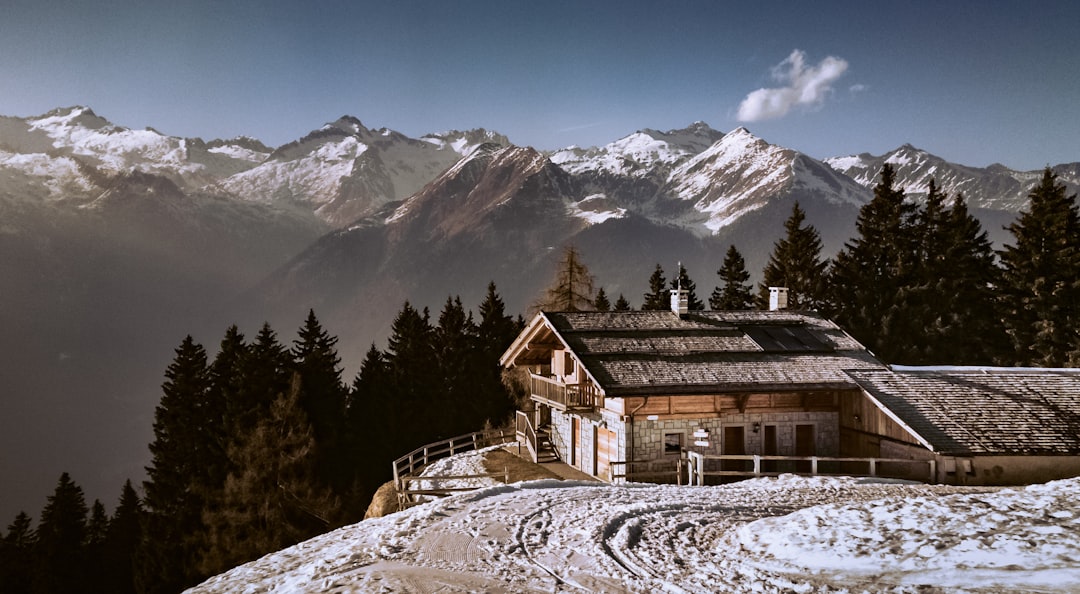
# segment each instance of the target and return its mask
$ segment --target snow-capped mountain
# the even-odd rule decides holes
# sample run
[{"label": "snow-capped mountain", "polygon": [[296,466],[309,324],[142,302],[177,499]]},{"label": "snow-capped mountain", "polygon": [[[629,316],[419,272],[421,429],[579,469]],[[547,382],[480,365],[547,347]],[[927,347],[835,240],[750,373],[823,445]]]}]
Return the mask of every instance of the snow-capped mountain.
[{"label": "snow-capped mountain", "polygon": [[577,147],[570,147],[551,153],[551,160],[571,174],[602,173],[614,176],[642,177],[658,167],[670,167],[705,150],[722,137],[723,133],[713,129],[703,122],[698,121],[686,128],[662,132],[650,129],[641,130],[604,146],[585,149]]},{"label": "snow-capped mountain", "polygon": [[[985,168],[970,167],[949,162],[924,150],[906,144],[881,156],[873,156],[868,153],[825,159],[825,163],[869,189],[878,183],[881,170],[885,163],[891,164],[896,172],[896,185],[915,199],[926,197],[930,178],[934,179],[937,186],[949,196],[962,194],[970,207],[996,211],[1018,212],[1027,204],[1027,196],[1031,188],[1041,177],[1042,171],[1016,171],[998,163]],[[1080,189],[1080,163],[1059,165],[1052,168],[1071,193]]]},{"label": "snow-capped mountain", "polygon": [[92,193],[100,180],[116,174],[136,170],[168,177],[184,189],[192,189],[251,168],[266,158],[271,150],[257,141],[247,138],[207,142],[164,135],[152,129],[134,130],[112,124],[86,107],[77,106],[55,110],[40,116],[23,119],[10,117],[0,119],[0,170],[16,172],[0,182],[0,191],[8,194],[56,199],[82,198]]},{"label": "snow-capped mountain", "polygon": [[772,200],[791,198],[859,207],[869,198],[865,189],[819,162],[796,151],[769,144],[742,127],[727,134],[707,149],[676,167],[671,173],[664,190],[676,199],[693,204],[694,211],[702,216],[702,223],[713,235],[748,213],[760,209]]},{"label": "snow-capped mountain", "polygon": [[345,116],[296,141],[278,148],[261,165],[222,180],[216,187],[244,199],[268,204],[297,203],[309,205],[320,218],[335,227],[343,226],[357,219],[374,213],[390,202],[403,199],[413,194],[481,142],[493,141],[506,142],[505,137],[482,130],[463,132],[456,131],[414,139],[385,128],[374,130],[368,129],[357,118]]}]

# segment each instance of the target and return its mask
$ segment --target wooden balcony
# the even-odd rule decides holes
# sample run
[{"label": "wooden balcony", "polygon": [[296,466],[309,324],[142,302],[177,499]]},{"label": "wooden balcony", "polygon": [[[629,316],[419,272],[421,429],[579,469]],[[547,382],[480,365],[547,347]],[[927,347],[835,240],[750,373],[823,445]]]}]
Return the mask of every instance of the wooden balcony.
[{"label": "wooden balcony", "polygon": [[567,384],[548,377],[530,374],[531,396],[533,400],[546,404],[558,410],[593,410],[602,405],[602,399],[590,382],[571,384]]}]

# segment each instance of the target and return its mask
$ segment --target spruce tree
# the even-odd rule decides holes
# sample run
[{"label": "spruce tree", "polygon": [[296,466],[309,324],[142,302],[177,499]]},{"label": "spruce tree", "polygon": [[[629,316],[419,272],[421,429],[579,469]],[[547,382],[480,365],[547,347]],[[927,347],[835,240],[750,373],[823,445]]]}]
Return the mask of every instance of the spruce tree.
[{"label": "spruce tree", "polygon": [[[696,285],[690,278],[684,266],[680,262],[678,276],[672,280],[670,285],[671,289],[675,289],[680,288],[688,293],[688,311],[700,311],[705,309],[705,304],[698,299],[696,292]],[[670,292],[668,298],[668,307],[670,307]]]},{"label": "spruce tree", "polygon": [[567,312],[587,311],[592,309],[594,285],[594,279],[582,260],[581,255],[574,246],[569,245],[564,248],[562,258],[558,264],[555,277],[551,285],[545,292],[543,297],[533,306],[534,310],[558,311]]},{"label": "spruce tree", "polygon": [[84,545],[85,572],[83,576],[82,592],[109,592],[109,580],[108,567],[106,563],[106,548],[109,525],[109,518],[102,503],[95,499],[90,508]]},{"label": "spruce tree", "polygon": [[[431,441],[434,434],[428,423],[432,412],[429,404],[437,398],[441,387],[434,362],[435,358],[431,335],[433,331],[426,308],[421,314],[406,301],[392,324],[386,356],[390,388],[382,397],[392,399],[392,404],[398,411],[403,422],[398,435],[401,444],[410,449]],[[397,448],[403,452],[408,450]]]},{"label": "spruce tree", "polygon": [[237,468],[226,480],[222,503],[203,518],[210,529],[207,549],[201,557],[199,568],[202,573],[211,575],[317,535],[337,524],[340,504],[328,488],[323,486],[316,475],[317,447],[313,429],[299,401],[301,381],[298,373],[294,373],[289,389],[275,398],[266,417],[260,419],[249,433],[238,437],[229,452]]},{"label": "spruce tree", "polygon": [[665,310],[670,308],[670,296],[667,290],[663,268],[657,263],[654,270],[649,279],[649,291],[643,295],[644,300],[641,310],[646,311]]},{"label": "spruce tree", "polygon": [[323,329],[313,310],[309,310],[305,323],[300,329],[291,351],[294,371],[298,372],[301,384],[300,402],[310,420],[320,447],[320,458],[318,462],[318,474],[325,483],[343,491],[348,487],[350,479],[346,461],[343,456],[344,417],[347,403],[347,389],[341,378],[340,359],[336,350],[337,339]]},{"label": "spruce tree", "polygon": [[82,490],[65,471],[61,476],[54,492],[48,499],[37,528],[36,559],[37,564],[34,573],[34,591],[42,594],[78,592],[85,586],[86,565],[85,548],[87,537],[87,508]]},{"label": "spruce tree", "polygon": [[524,327],[523,320],[516,320],[505,313],[505,307],[493,282],[488,285],[487,294],[478,309],[480,316],[477,332],[480,360],[475,369],[476,406],[480,413],[480,420],[498,424],[509,418],[515,408],[515,404],[502,381],[502,370],[498,360]]},{"label": "spruce tree", "polygon": [[716,287],[710,297],[710,308],[714,310],[747,310],[752,308],[753,301],[752,286],[749,282],[750,275],[745,266],[744,258],[734,245],[730,245],[721,267],[717,272],[721,279],[722,284]]},{"label": "spruce tree", "polygon": [[119,503],[110,521],[106,539],[104,563],[107,569],[108,581],[108,591],[117,594],[135,594],[134,575],[134,564],[136,560],[142,532],[143,512],[141,502],[129,479],[122,488]]},{"label": "spruce tree", "polygon": [[366,354],[352,385],[347,415],[350,454],[357,477],[357,489],[371,496],[380,484],[390,479],[390,461],[408,451],[402,434],[407,417],[402,416],[403,411],[396,405],[392,393],[392,380],[388,364],[382,352],[373,343]]},{"label": "spruce tree", "polygon": [[166,370],[162,397],[155,411],[154,441],[149,445],[153,460],[147,470],[148,478],[145,484],[146,527],[137,565],[136,585],[139,591],[149,593],[173,593],[199,582],[208,575],[199,572],[195,566],[197,553],[204,544],[202,514],[205,503],[205,491],[199,487],[208,483],[206,461],[209,448],[202,428],[213,422],[202,416],[209,409],[203,406],[209,394],[210,383],[206,351],[188,335],[176,350],[176,357]]},{"label": "spruce tree", "polygon": [[593,305],[593,309],[602,312],[606,312],[611,310],[611,304],[603,287],[598,289]]},{"label": "spruce tree", "polygon": [[858,236],[846,243],[834,262],[830,275],[831,313],[839,325],[887,361],[892,361],[896,350],[916,339],[911,333],[910,316],[904,304],[904,292],[912,286],[917,262],[917,235],[915,229],[916,207],[906,201],[903,191],[894,187],[895,175],[891,165],[886,162],[881,173],[881,180],[874,189],[874,198],[861,208],[856,224]]},{"label": "spruce tree", "polygon": [[1011,364],[1058,367],[1070,363],[1070,355],[1080,344],[1078,329],[1080,325],[1080,216],[1075,195],[1067,195],[1065,186],[1058,183],[1056,174],[1046,167],[1040,182],[1029,193],[1029,204],[1016,221],[1005,228],[1014,236],[1014,245],[1008,245],[999,253],[1003,267],[1003,288],[1001,296],[1006,330],[1012,342]]},{"label": "spruce tree", "polygon": [[24,512],[20,512],[8,526],[6,532],[0,542],[0,583],[4,592],[10,594],[31,594],[33,585],[34,569],[36,565],[35,556],[37,537],[33,527],[31,517]]},{"label": "spruce tree", "polygon": [[797,310],[817,310],[824,304],[828,262],[821,257],[822,243],[819,232],[811,225],[804,225],[805,213],[796,200],[791,214],[784,224],[786,235],[775,243],[772,253],[763,271],[763,281],[758,287],[757,306],[762,309],[768,309],[770,287],[786,287],[788,291],[788,307]]},{"label": "spruce tree", "polygon": [[615,303],[614,308],[615,311],[631,311],[632,309],[631,305],[621,293]]},{"label": "spruce tree", "polygon": [[441,397],[429,400],[427,407],[432,412],[431,427],[441,438],[447,438],[477,429],[475,420],[479,413],[474,391],[475,372],[482,360],[478,346],[477,330],[470,313],[466,313],[459,296],[453,299],[448,297],[438,319],[432,335],[436,366],[442,382]]}]

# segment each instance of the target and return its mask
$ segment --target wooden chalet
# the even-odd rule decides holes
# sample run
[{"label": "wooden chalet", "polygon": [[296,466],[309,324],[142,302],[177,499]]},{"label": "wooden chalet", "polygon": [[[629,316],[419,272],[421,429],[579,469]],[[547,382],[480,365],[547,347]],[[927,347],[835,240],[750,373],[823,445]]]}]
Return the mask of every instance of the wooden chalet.
[{"label": "wooden chalet", "polygon": [[782,457],[834,457],[842,454],[841,416],[846,404],[862,398],[862,390],[846,370],[887,371],[886,367],[838,326],[817,314],[783,310],[686,312],[685,295],[674,292],[672,311],[590,312],[538,312],[501,358],[503,367],[527,370],[532,410],[519,412],[519,433],[537,458],[547,442],[562,460],[587,473],[606,480],[674,480],[676,462],[688,451],[702,455],[765,456],[773,471],[800,470],[792,464],[783,467]]},{"label": "wooden chalet", "polygon": [[1080,369],[987,368],[953,367],[916,368],[895,366],[889,369],[861,369],[848,372],[864,393],[860,399],[849,401],[841,407],[842,449],[855,455],[934,460],[938,483],[986,485],[1021,485],[1080,475]]}]

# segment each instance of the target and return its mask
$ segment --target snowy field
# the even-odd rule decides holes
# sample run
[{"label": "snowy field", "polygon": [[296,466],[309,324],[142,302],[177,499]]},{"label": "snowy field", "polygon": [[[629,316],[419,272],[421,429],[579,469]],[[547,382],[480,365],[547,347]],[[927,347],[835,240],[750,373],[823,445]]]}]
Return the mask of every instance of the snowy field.
[{"label": "snowy field", "polygon": [[[195,593],[334,592],[1072,592],[1080,592],[1080,478],[1015,489],[953,488],[846,478],[784,476],[715,487],[690,487],[546,480],[491,486],[336,530],[224,573],[189,591]],[[429,474],[458,475],[483,473],[482,452],[456,456],[427,469]]]}]

